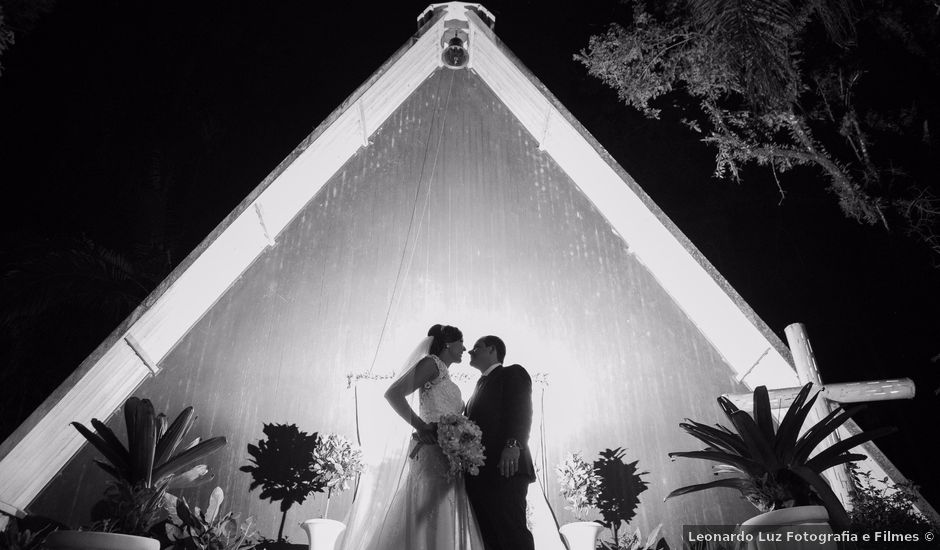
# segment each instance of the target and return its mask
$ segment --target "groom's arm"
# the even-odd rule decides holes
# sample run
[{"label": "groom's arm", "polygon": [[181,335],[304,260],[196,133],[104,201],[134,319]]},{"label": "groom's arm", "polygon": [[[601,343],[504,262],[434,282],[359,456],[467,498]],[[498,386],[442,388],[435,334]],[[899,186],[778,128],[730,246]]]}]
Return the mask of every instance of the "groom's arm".
[{"label": "groom's arm", "polygon": [[522,445],[527,445],[530,435],[533,412],[531,378],[524,368],[518,365],[514,365],[506,369],[503,395],[505,400],[503,404],[506,439],[515,439]]},{"label": "groom's arm", "polygon": [[516,474],[521,466],[522,446],[527,446],[531,428],[532,414],[531,380],[527,372],[519,364],[504,368],[503,399],[503,423],[506,440],[502,441],[503,445],[513,439],[518,442],[518,446],[510,447],[503,446],[497,468],[498,472],[505,477],[510,477]]}]

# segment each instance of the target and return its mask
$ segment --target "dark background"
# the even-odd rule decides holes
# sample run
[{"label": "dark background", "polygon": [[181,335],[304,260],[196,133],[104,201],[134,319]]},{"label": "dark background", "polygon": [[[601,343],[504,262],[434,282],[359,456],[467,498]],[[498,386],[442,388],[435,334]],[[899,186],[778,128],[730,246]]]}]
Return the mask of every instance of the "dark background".
[{"label": "dark background", "polygon": [[[22,285],[0,308],[9,311],[31,305],[34,314],[4,326],[0,386],[0,437],[5,437],[76,367],[173,266],[181,260],[307,135],[412,34],[424,3],[204,2],[59,1],[0,60],[0,183],[5,201],[0,230],[4,283]],[[940,501],[940,484],[924,444],[936,435],[939,349],[940,273],[925,248],[903,235],[845,220],[823,182],[812,170],[794,171],[781,180],[788,194],[782,203],[771,174],[748,169],[741,184],[711,178],[714,154],[669,116],[650,122],[617,102],[616,95],[590,76],[571,56],[627,9],[616,1],[484,3],[496,16],[495,32],[620,163],[781,338],[788,323],[806,323],[825,382],[911,377],[918,387],[913,401],[874,403],[856,417],[861,426],[898,425],[900,432],[878,442],[887,455],[935,504]],[[93,267],[69,260],[63,276],[53,275],[55,250],[62,258],[75,251],[87,251],[101,263]],[[84,299],[103,288],[107,299]]]}]

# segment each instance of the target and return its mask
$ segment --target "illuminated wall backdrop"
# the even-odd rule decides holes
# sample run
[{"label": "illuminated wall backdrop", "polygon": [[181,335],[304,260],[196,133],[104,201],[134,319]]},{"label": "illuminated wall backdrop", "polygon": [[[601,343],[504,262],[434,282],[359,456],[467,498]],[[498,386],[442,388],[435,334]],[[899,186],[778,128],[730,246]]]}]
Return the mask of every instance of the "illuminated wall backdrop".
[{"label": "illuminated wall backdrop", "polygon": [[[468,345],[488,332],[502,336],[508,344],[507,362],[519,363],[548,383],[535,386],[537,417],[531,442],[550,471],[542,473],[548,498],[561,524],[573,519],[559,495],[554,469],[566,453],[579,450],[591,458],[604,448],[625,447],[627,460],[637,460],[651,487],[642,496],[636,525],[646,532],[662,521],[674,546],[683,523],[736,523],[755,512],[730,489],[662,502],[669,490],[710,477],[709,465],[692,461],[670,462],[667,452],[700,448],[676,426],[686,417],[710,423],[721,420],[715,398],[722,393],[745,391],[718,353],[630,251],[630,235],[617,236],[599,212],[473,72],[441,69],[428,78],[294,219],[273,248],[265,251],[162,362],[162,370],[134,393],[173,415],[191,403],[199,416],[193,432],[203,436],[226,435],[230,445],[209,461],[232,509],[255,517],[263,534],[275,536],[279,519],[277,507],[248,492],[249,475],[237,470],[247,462],[246,445],[260,439],[264,422],[296,423],[306,431],[336,432],[355,439],[353,391],[347,388],[347,373],[392,371],[435,322],[463,328]],[[105,475],[89,463],[94,453],[85,447],[30,507],[32,511],[80,524],[98,495]],[[286,532],[295,541],[306,540],[296,522],[320,515],[322,497],[292,509]],[[330,517],[342,519],[351,499],[351,490],[330,502]],[[477,373],[464,360],[453,369],[471,389]],[[108,424],[123,434],[123,418],[113,414]],[[188,494],[203,502],[213,484]]]}]

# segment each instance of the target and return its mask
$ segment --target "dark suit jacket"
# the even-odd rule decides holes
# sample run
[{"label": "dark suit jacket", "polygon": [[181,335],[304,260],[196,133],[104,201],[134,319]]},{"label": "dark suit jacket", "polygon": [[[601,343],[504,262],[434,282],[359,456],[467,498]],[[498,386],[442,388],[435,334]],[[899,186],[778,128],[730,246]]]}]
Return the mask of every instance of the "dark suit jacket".
[{"label": "dark suit jacket", "polygon": [[484,384],[475,391],[468,404],[467,417],[481,427],[486,459],[479,475],[480,480],[494,480],[500,477],[497,467],[501,454],[507,440],[513,438],[522,445],[518,475],[526,477],[530,483],[535,481],[535,471],[528,443],[530,435],[533,411],[531,378],[524,368],[518,365],[496,367],[486,378]]}]

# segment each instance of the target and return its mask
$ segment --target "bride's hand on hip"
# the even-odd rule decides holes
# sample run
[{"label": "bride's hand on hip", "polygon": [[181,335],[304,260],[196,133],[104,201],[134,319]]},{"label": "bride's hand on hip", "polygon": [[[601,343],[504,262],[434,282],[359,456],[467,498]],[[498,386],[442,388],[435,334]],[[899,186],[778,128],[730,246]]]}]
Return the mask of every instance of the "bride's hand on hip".
[{"label": "bride's hand on hip", "polygon": [[437,423],[429,423],[426,428],[417,431],[414,437],[420,442],[426,444],[437,444]]}]

